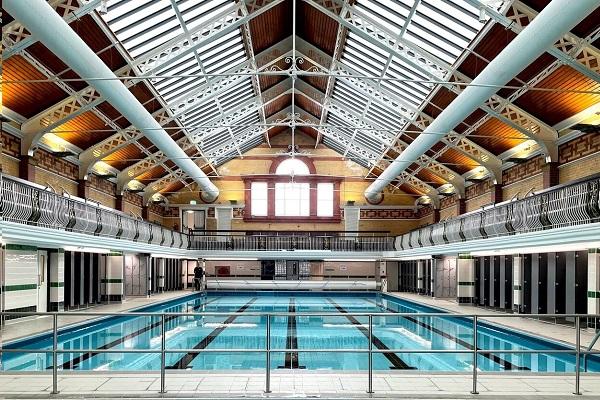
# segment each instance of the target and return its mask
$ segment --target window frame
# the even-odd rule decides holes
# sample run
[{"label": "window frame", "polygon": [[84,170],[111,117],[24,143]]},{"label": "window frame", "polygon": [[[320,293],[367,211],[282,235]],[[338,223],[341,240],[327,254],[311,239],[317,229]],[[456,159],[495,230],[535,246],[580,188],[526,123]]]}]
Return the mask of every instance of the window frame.
[{"label": "window frame", "polygon": [[[273,160],[269,174],[240,176],[244,183],[245,191],[244,222],[277,222],[300,223],[313,222],[324,223],[341,223],[340,188],[343,178],[339,177],[316,175],[314,166],[312,162],[302,157],[302,161],[306,163],[309,168],[310,175],[299,175],[293,177],[293,182],[298,183],[308,183],[310,188],[309,201],[309,216],[277,216],[275,212],[275,189],[276,183],[290,183],[292,179],[289,175],[276,175],[275,172],[279,164],[284,161],[288,157],[281,157]],[[268,190],[267,199],[268,197],[267,216],[256,216],[252,215],[252,195],[251,190],[253,182],[263,182],[267,183]],[[318,204],[317,197],[317,185],[320,183],[328,183],[333,184],[333,216],[319,216],[317,209]]]}]

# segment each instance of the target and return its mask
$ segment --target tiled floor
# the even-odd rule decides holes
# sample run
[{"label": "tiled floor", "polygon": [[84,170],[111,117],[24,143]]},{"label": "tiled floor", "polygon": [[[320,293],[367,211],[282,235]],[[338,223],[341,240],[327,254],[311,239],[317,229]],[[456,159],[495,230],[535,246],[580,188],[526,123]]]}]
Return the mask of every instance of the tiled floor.
[{"label": "tiled floor", "polygon": [[[462,304],[460,305],[453,299],[435,299],[428,296],[419,295],[414,293],[389,293],[392,295],[444,309],[450,311],[463,314],[497,314],[499,317],[481,318],[489,321],[522,331],[531,333],[535,336],[541,336],[571,344],[575,344],[575,329],[571,326],[556,324],[533,319],[520,317],[512,314]],[[592,340],[595,335],[594,329],[581,329],[581,343],[582,347],[586,348]],[[593,348],[600,351],[600,339]]]},{"label": "tiled floor", "polygon": [[[93,316],[77,315],[81,312],[122,312],[154,303],[168,300],[185,295],[191,294],[191,291],[174,291],[154,295],[151,297],[133,297],[125,299],[122,303],[115,303],[98,305],[81,311],[73,311],[71,315],[67,317],[60,317],[58,321],[59,327],[82,322],[89,319],[98,318]],[[8,321],[5,327],[0,330],[0,343],[15,339],[24,336],[32,335],[52,329],[52,317],[41,316],[39,317],[29,317],[25,320],[17,321]]]},{"label": "tiled floor", "polygon": [[[298,398],[302,397],[341,398],[368,397],[367,391],[368,383],[366,374],[345,373],[274,371],[271,378],[271,397]],[[265,397],[265,375],[256,373],[167,373],[166,380],[166,394],[162,397],[180,397],[185,396],[199,398],[214,397]],[[373,382],[374,397],[389,398],[455,398],[470,397],[472,386],[471,376],[462,374],[437,374],[419,375],[411,373],[374,373]],[[160,379],[157,374],[138,375],[134,374],[69,374],[60,374],[58,381],[59,397],[159,397]],[[540,398],[562,396],[571,397],[575,388],[573,376],[532,375],[515,377],[503,375],[481,375],[478,380],[479,397],[516,398]],[[50,375],[0,375],[0,398],[20,397],[25,398],[48,396],[52,389]],[[581,392],[587,396],[600,398],[600,376],[581,375]]]}]

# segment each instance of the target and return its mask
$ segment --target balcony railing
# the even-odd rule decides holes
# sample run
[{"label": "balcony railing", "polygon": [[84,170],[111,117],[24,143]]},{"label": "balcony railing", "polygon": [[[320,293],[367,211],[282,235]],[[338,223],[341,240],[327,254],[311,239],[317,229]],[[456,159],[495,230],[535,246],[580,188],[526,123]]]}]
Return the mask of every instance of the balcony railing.
[{"label": "balcony railing", "polygon": [[0,216],[6,221],[35,226],[73,232],[163,246],[184,249],[189,249],[189,236],[158,225],[135,218],[124,213],[109,209],[85,200],[55,193],[51,188],[43,188],[15,178],[0,175],[1,190],[0,195]]},{"label": "balcony railing", "polygon": [[453,219],[419,228],[400,236],[396,237],[396,246],[398,250],[404,250],[459,242],[518,234],[568,226],[581,225],[600,221],[600,174],[596,176],[546,190],[520,200],[511,200],[494,206],[486,207],[479,211],[472,212]]},{"label": "balcony railing", "polygon": [[4,221],[65,231],[182,249],[212,251],[268,251],[291,250],[314,250],[338,252],[378,252],[394,250],[394,238],[377,232],[366,233],[306,232],[256,232],[232,231],[227,233],[203,231],[191,231],[189,235],[160,226],[86,200],[56,193],[49,187],[45,188],[19,179],[0,174],[0,216]]},{"label": "balcony railing", "polygon": [[281,232],[270,234],[242,234],[238,233],[210,235],[204,234],[190,237],[190,249],[212,251],[241,251],[316,250],[338,252],[381,252],[394,250],[394,237],[386,236],[352,236],[344,234],[318,236],[313,232],[303,234],[299,232],[286,234]]}]

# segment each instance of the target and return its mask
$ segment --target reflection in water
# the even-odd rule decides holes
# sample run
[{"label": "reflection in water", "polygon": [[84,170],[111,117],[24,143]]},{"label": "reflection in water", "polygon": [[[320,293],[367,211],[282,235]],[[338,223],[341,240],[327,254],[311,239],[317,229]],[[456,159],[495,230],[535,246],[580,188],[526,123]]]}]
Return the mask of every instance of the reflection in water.
[{"label": "reflection in water", "polygon": [[[368,349],[368,317],[355,316],[352,323],[347,317],[346,313],[398,312],[415,314],[411,317],[373,317],[373,335],[378,347],[398,350],[407,349],[462,350],[472,349],[473,338],[472,323],[468,318],[446,317],[420,317],[419,313],[436,311],[424,306],[386,296],[371,294],[349,295],[292,293],[296,312],[323,312],[340,314],[335,316],[297,316],[292,324],[286,316],[271,316],[271,348],[278,351],[272,353],[271,368],[280,368],[292,365],[296,368],[340,370],[366,370],[369,366],[367,353],[299,352],[297,362],[286,364],[285,357],[295,357],[291,343],[299,349]],[[266,316],[242,315],[232,320],[214,316],[186,316],[166,318],[166,343],[168,349],[181,349],[182,353],[167,353],[166,358],[167,365],[176,367],[187,352],[204,341],[208,349],[265,349]],[[160,318],[147,316],[143,317],[121,317],[87,323],[59,333],[59,348],[67,350],[96,349],[160,349]],[[234,312],[255,297],[256,301],[251,303],[243,312],[287,312],[290,302],[289,295],[252,294],[212,295],[204,297],[184,297],[179,303],[171,302],[164,306],[158,305],[143,311],[162,312]],[[59,368],[67,370],[160,370],[160,353],[100,353],[91,351],[84,353],[58,354]],[[479,369],[487,371],[522,370],[529,369],[534,372],[574,372],[574,357],[566,354],[499,354],[479,355],[478,360]],[[197,370],[261,369],[265,367],[265,353],[202,353],[190,359],[184,368]],[[486,324],[481,324],[478,337],[478,348],[498,350],[562,348],[558,345],[517,334]],[[399,352],[395,355],[402,364],[419,370],[468,371],[472,368],[472,354],[411,354]],[[24,354],[2,353],[2,370],[45,371],[52,366],[51,354]],[[36,349],[51,349],[52,341],[51,334],[34,339],[13,343],[6,347]],[[373,365],[375,370],[388,370],[393,366],[388,357],[376,352],[373,356]],[[600,363],[597,357],[589,357],[588,371],[600,371]],[[339,309],[333,306],[328,299],[333,299]],[[292,341],[289,335],[295,335]]]}]

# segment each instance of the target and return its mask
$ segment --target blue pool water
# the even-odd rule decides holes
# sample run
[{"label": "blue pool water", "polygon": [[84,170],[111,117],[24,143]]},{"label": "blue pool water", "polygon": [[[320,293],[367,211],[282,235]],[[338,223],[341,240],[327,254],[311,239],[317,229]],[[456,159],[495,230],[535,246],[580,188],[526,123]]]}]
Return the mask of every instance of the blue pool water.
[{"label": "blue pool water", "polygon": [[[379,293],[239,292],[233,293],[217,292],[205,296],[193,295],[143,308],[137,311],[160,312],[324,312],[338,314],[334,316],[271,316],[271,348],[283,350],[302,349],[369,349],[368,317],[354,317],[345,314],[389,312],[415,313],[414,317],[373,317],[373,349],[472,349],[473,337],[472,322],[469,318],[449,317],[420,317],[419,313],[441,311],[430,307]],[[189,316],[168,318],[166,325],[166,348],[170,350],[183,349],[265,349],[266,317],[243,315],[237,317]],[[565,349],[561,344],[510,331],[488,323],[481,323],[478,334],[478,349],[498,351],[489,355],[478,355],[478,367],[485,371],[574,372],[575,356],[566,354],[505,354],[502,350],[531,349]],[[125,317],[95,320],[59,331],[58,344],[60,349],[98,349],[102,350],[135,349],[141,350],[161,349],[159,317]],[[58,365],[65,370],[110,370],[123,371],[160,369],[160,355],[142,352],[126,354],[89,352],[58,355]],[[167,368],[199,370],[265,369],[265,353],[236,353],[202,352],[198,354],[179,352],[166,354]],[[282,351],[272,353],[271,368],[339,370],[367,370],[369,356],[364,353],[338,353],[328,352],[298,353]],[[469,354],[387,354],[377,353],[372,357],[375,370],[408,369],[436,371],[470,371],[473,357]],[[51,354],[1,353],[1,370],[45,370],[52,366]],[[2,345],[6,348],[48,349],[52,347],[51,334],[43,334]],[[590,356],[587,363],[588,371],[600,372],[600,358]]]}]

